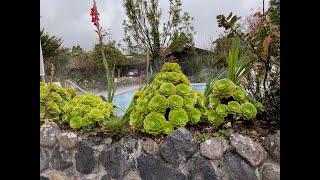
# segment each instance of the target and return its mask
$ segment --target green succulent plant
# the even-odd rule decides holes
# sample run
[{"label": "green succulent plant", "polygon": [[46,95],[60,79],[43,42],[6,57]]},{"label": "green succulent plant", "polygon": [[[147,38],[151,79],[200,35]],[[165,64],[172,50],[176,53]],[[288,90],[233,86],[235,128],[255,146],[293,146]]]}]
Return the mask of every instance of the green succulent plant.
[{"label": "green succulent plant", "polygon": [[241,108],[240,104],[236,101],[229,101],[228,104],[229,113],[230,111],[232,114],[236,114],[240,113],[240,108]]},{"label": "green succulent plant", "polygon": [[48,83],[40,82],[40,120],[44,122],[44,119],[53,119],[56,123],[61,124],[61,117],[63,112],[63,108],[76,94],[74,90],[62,88],[62,87],[52,83]]},{"label": "green succulent plant", "polygon": [[183,99],[184,107],[185,109],[189,110],[193,108],[196,102],[196,100],[195,102],[193,98],[189,98],[187,97]]},{"label": "green succulent plant", "polygon": [[177,94],[183,97],[186,97],[190,95],[190,91],[191,91],[190,87],[184,84],[178,84],[176,87]]},{"label": "green succulent plant", "polygon": [[218,80],[213,84],[212,91],[213,96],[218,98],[220,99],[224,98],[228,98],[232,96],[234,91],[236,90],[236,85],[230,80],[225,78],[225,79]]},{"label": "green succulent plant", "polygon": [[215,126],[219,126],[223,124],[224,122],[224,118],[220,117],[216,111],[212,110],[208,110],[207,115],[208,121],[211,125]]},{"label": "green succulent plant", "polygon": [[75,97],[67,104],[63,107],[63,121],[67,123],[69,123],[70,127],[74,129],[78,129],[82,128],[84,130],[88,130],[89,125],[90,126],[95,127],[97,123],[103,124],[103,122],[107,120],[112,116],[114,115],[114,111],[113,104],[103,101],[100,97],[90,93],[86,93],[88,94],[80,95]]},{"label": "green succulent plant", "polygon": [[174,72],[169,72],[167,78],[169,81],[175,85],[179,84],[181,79],[181,77],[180,73]]},{"label": "green succulent plant", "polygon": [[165,112],[168,106],[168,102],[165,96],[159,95],[154,95],[156,96],[152,97],[148,104],[148,110],[150,111],[161,112]]},{"label": "green succulent plant", "polygon": [[223,104],[219,104],[216,108],[216,113],[221,117],[227,117],[229,112],[227,111],[229,110],[227,105]]},{"label": "green succulent plant", "polygon": [[138,129],[142,128],[143,124],[143,117],[138,112],[134,111],[133,112],[132,111],[130,115],[129,119],[130,117],[129,123],[131,126],[137,129]]},{"label": "green succulent plant", "polygon": [[256,114],[257,114],[257,110],[255,106],[251,103],[250,102],[246,102],[242,104],[241,105],[241,115],[246,119],[251,119],[255,118]]},{"label": "green succulent plant", "polygon": [[201,119],[201,115],[202,115],[200,111],[200,110],[197,109],[197,108],[193,108],[188,111],[189,117],[189,123],[193,125],[196,124],[198,124],[199,123]]},{"label": "green succulent plant", "polygon": [[163,95],[168,96],[172,95],[176,93],[176,87],[171,83],[163,83],[160,87],[159,91],[163,94]]},{"label": "green succulent plant", "polygon": [[184,104],[182,103],[184,102],[182,97],[178,95],[174,94],[176,95],[172,95],[168,97],[169,107],[169,108],[174,109],[178,108],[182,108]]},{"label": "green succulent plant", "polygon": [[152,135],[157,135],[161,134],[164,130],[167,124],[166,120],[163,114],[156,112],[151,112],[145,117],[144,122],[144,128],[146,132]]},{"label": "green succulent plant", "polygon": [[180,64],[174,63],[165,63],[162,68],[161,71],[162,72],[173,72],[182,73],[181,68],[179,65]]},{"label": "green succulent plant", "polygon": [[244,102],[246,99],[246,92],[244,88],[238,86],[236,90],[234,92],[232,96],[236,101],[240,102]]},{"label": "green succulent plant", "polygon": [[177,108],[179,109],[174,109],[170,111],[169,115],[169,119],[170,123],[176,127],[182,127],[186,125],[189,120],[187,112],[183,109],[181,108]]},{"label": "green succulent plant", "polygon": [[166,134],[171,134],[173,132],[174,128],[174,126],[170,123],[168,122],[167,121],[163,130],[163,133]]}]

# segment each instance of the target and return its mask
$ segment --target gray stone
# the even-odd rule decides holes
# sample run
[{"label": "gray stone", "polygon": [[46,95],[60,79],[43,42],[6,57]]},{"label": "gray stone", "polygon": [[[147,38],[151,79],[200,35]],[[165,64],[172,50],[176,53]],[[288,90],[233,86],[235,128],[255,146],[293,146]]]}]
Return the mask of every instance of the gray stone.
[{"label": "gray stone", "polygon": [[124,177],[123,180],[141,180],[141,178],[138,172],[136,171],[130,171],[126,172]]},{"label": "gray stone", "polygon": [[67,180],[67,177],[64,172],[58,171],[51,171],[47,174],[49,174],[49,179],[52,180]]},{"label": "gray stone", "polygon": [[147,154],[152,155],[158,155],[159,153],[159,146],[156,142],[151,139],[147,139],[147,140],[143,142],[143,149]]},{"label": "gray stone", "polygon": [[42,172],[44,170],[49,168],[49,152],[40,146],[40,172]]},{"label": "gray stone", "polygon": [[64,132],[59,134],[58,134],[57,138],[59,142],[59,143],[63,148],[68,149],[72,149],[76,146],[77,142],[77,135],[75,133],[71,132]]},{"label": "gray stone", "polygon": [[200,156],[197,156],[188,161],[187,165],[189,170],[188,176],[188,180],[201,180],[203,179],[218,180],[218,178],[213,167],[212,166],[209,160],[204,158]]},{"label": "gray stone", "polygon": [[225,152],[228,148],[228,142],[225,138],[221,137],[216,137],[218,138],[213,138],[201,143],[200,146],[200,151],[201,155],[207,158],[215,160],[222,158]]},{"label": "gray stone", "polygon": [[49,178],[48,177],[40,176],[40,180],[49,180]]},{"label": "gray stone", "polygon": [[108,175],[114,179],[122,179],[126,171],[131,170],[135,170],[136,168],[136,161],[135,157],[139,154],[139,144],[137,140],[135,139],[128,138],[124,138],[119,141],[120,142],[115,143],[103,150],[101,154],[100,155],[100,160],[106,171],[107,171]]},{"label": "gray stone", "polygon": [[218,166],[219,170],[219,171],[223,172],[221,174],[221,179],[227,179],[234,180],[232,179],[243,180],[256,180],[258,179],[255,173],[256,168],[251,166],[244,161],[238,154],[227,151],[224,156],[222,160],[220,160],[220,162]]},{"label": "gray stone", "polygon": [[160,148],[160,153],[163,158],[168,162],[175,165],[179,165],[180,163],[185,162],[196,152],[198,148],[198,144],[193,138],[191,134],[187,129],[183,128],[179,128],[179,129],[174,130],[172,134],[168,135],[165,139],[164,142],[161,143]]},{"label": "gray stone", "polygon": [[93,147],[89,146],[82,142],[79,142],[77,146],[77,150],[78,150],[75,155],[76,165],[76,170],[84,174],[91,174],[97,165],[97,161],[95,157],[94,156],[94,151]]},{"label": "gray stone", "polygon": [[57,170],[62,171],[72,166],[73,165],[72,160],[72,153],[70,151],[66,150],[60,150],[60,148],[57,144],[53,150],[51,158],[51,165],[53,169]]},{"label": "gray stone", "polygon": [[280,131],[276,133],[268,136],[265,139],[263,144],[266,149],[269,153],[273,159],[279,162],[280,160]]},{"label": "gray stone", "polygon": [[279,165],[278,165],[271,163],[264,163],[261,167],[261,180],[280,180],[280,169]]},{"label": "gray stone", "polygon": [[247,160],[252,166],[257,166],[267,157],[267,153],[264,148],[257,143],[254,142],[251,138],[243,136],[237,133],[231,135],[231,144],[241,156]]},{"label": "gray stone", "polygon": [[109,174],[106,174],[102,176],[101,179],[102,180],[111,180],[111,178]]},{"label": "gray stone", "polygon": [[156,157],[143,154],[137,159],[138,169],[142,180],[185,180],[186,176],[180,172],[180,171],[175,168],[171,167],[170,165],[163,162],[158,158]]},{"label": "gray stone", "polygon": [[108,146],[112,144],[112,138],[108,137],[109,138],[104,139],[104,143]]},{"label": "gray stone", "polygon": [[57,124],[53,122],[49,122],[42,125],[40,129],[40,145],[47,147],[54,147],[54,146],[56,143],[57,142],[56,137],[59,132],[59,128]]}]

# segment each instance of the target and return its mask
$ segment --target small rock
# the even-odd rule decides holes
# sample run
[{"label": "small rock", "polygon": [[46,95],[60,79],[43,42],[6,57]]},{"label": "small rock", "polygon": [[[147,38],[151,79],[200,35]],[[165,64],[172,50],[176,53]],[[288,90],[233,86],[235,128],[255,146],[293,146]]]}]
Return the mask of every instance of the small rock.
[{"label": "small rock", "polygon": [[57,142],[56,137],[59,132],[59,128],[57,124],[53,122],[49,122],[42,125],[40,129],[40,145],[47,147],[54,147],[54,146],[56,143]]},{"label": "small rock", "polygon": [[151,139],[147,139],[147,140],[143,142],[143,149],[147,154],[151,155],[155,155],[159,154],[159,146],[156,142]]},{"label": "small rock", "polygon": [[138,172],[136,171],[131,171],[127,172],[123,179],[124,180],[141,180],[141,178]]},{"label": "small rock", "polygon": [[112,143],[112,138],[109,137],[105,139],[104,142],[107,146],[111,145]]},{"label": "small rock", "polygon": [[49,180],[49,178],[48,177],[40,176],[40,180]]},{"label": "small rock", "polygon": [[181,162],[185,162],[196,152],[198,148],[198,144],[193,138],[191,134],[187,129],[183,128],[179,128],[175,130],[174,130],[172,134],[168,135],[165,140],[161,143],[160,148],[160,153],[163,158],[168,162],[175,165],[179,165]]},{"label": "small rock", "polygon": [[198,156],[188,161],[187,165],[189,170],[188,177],[188,179],[193,180],[204,179],[217,180],[218,178],[216,174],[215,175],[215,171],[210,162],[210,161],[200,156]]},{"label": "small rock", "polygon": [[72,153],[70,151],[66,150],[60,150],[60,149],[58,145],[53,149],[51,160],[51,165],[53,169],[57,170],[62,171],[72,166],[73,165],[72,160]]},{"label": "small rock", "polygon": [[101,179],[102,180],[111,180],[111,178],[109,174],[106,174],[102,176]]},{"label": "small rock", "polygon": [[237,133],[231,135],[231,144],[242,157],[249,161],[249,163],[253,166],[257,166],[266,158],[267,154],[264,148],[258,144],[254,142],[251,138],[243,136]]},{"label": "small rock", "polygon": [[264,163],[261,168],[261,180],[280,180],[280,167],[278,165],[270,163]]},{"label": "small rock", "polygon": [[216,160],[222,158],[225,152],[228,148],[228,143],[226,139],[222,137],[215,137],[217,138],[213,138],[201,143],[200,146],[200,151],[201,155],[210,159]]},{"label": "small rock", "polygon": [[270,154],[273,159],[279,162],[280,160],[280,132],[276,133],[272,135],[267,136],[265,139],[263,144],[266,149]]},{"label": "small rock", "polygon": [[77,142],[77,135],[75,133],[71,132],[66,132],[58,134],[57,138],[61,146],[66,149],[72,149],[76,146]]},{"label": "small rock", "polygon": [[97,164],[97,161],[94,156],[94,149],[90,146],[89,146],[82,142],[81,142],[77,145],[78,153],[77,151],[75,155],[76,165],[76,170],[84,174],[89,174],[93,171]]},{"label": "small rock", "polygon": [[106,171],[108,172],[108,176],[109,176],[114,179],[122,179],[126,171],[133,169],[136,169],[136,161],[135,156],[138,156],[139,152],[137,149],[142,149],[138,142],[138,140],[129,138],[124,138],[122,139],[116,143],[112,144],[110,147],[106,147],[101,153],[99,158]]},{"label": "small rock", "polygon": [[175,168],[171,167],[169,164],[163,163],[160,159],[156,157],[143,154],[137,159],[137,163],[139,172],[141,179],[146,180],[186,180],[186,179],[185,175]]},{"label": "small rock", "polygon": [[42,172],[44,170],[49,168],[49,152],[40,146],[40,172]]},{"label": "small rock", "polygon": [[49,179],[52,180],[67,180],[67,176],[65,175],[66,174],[60,171],[52,171],[48,173],[49,175]]},{"label": "small rock", "polygon": [[236,153],[234,153],[227,151],[224,156],[222,160],[220,160],[218,167],[222,177],[219,178],[222,179],[227,179],[234,180],[232,179],[241,180],[258,180],[258,179],[255,173],[256,168],[253,167],[248,164]]}]

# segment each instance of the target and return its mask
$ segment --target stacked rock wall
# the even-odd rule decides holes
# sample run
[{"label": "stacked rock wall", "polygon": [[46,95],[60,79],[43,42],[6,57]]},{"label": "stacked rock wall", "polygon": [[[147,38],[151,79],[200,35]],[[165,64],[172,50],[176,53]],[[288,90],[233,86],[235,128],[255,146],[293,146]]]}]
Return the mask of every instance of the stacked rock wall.
[{"label": "stacked rock wall", "polygon": [[250,138],[237,134],[232,134],[230,140],[222,138],[213,138],[201,143],[194,140],[190,132],[184,128],[180,128],[176,130],[170,135],[159,145],[151,139],[134,139],[130,137],[126,137],[114,143],[111,138],[104,138],[94,137],[82,138],[71,132],[61,132],[56,124],[52,123],[43,125],[40,130],[40,179],[49,179],[62,180],[66,179],[75,180],[110,180],[114,179],[125,180],[169,180],[218,179],[225,180],[229,179],[246,180],[256,179],[267,180],[280,179],[280,133],[273,134],[265,138],[263,147],[256,143]]}]

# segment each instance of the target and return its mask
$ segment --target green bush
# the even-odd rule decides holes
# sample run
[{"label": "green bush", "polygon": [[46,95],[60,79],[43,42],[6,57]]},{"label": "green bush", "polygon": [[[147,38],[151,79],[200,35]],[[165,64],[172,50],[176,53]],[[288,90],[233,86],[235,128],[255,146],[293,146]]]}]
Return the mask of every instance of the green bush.
[{"label": "green bush", "polygon": [[225,78],[223,79],[217,80],[211,83],[212,90],[208,97],[209,97],[207,101],[208,109],[207,114],[206,112],[208,123],[217,126],[222,125],[225,118],[230,114],[235,118],[241,117],[245,120],[251,120],[255,119],[258,110],[262,112],[264,108],[262,104],[251,97],[246,95],[246,89],[235,84],[230,80]]},{"label": "green bush", "polygon": [[63,122],[68,123],[72,129],[81,129],[85,131],[90,131],[97,126],[107,126],[110,117],[114,116],[114,109],[113,104],[103,101],[100,97],[90,93],[81,95],[75,97],[67,104],[62,108],[63,112]]},{"label": "green bush", "polygon": [[67,88],[63,88],[60,86],[52,83],[48,83],[40,82],[40,119],[43,123],[44,120],[52,120],[59,124],[61,124],[62,109],[76,94],[74,90]]},{"label": "green bush", "polygon": [[185,126],[187,124],[198,124],[202,119],[203,113],[207,112],[204,103],[204,99],[203,94],[200,93],[191,89],[189,79],[182,72],[180,66],[176,63],[165,63],[160,72],[156,74],[154,80],[143,90],[136,92],[132,102],[132,107],[128,113],[130,113],[129,119],[129,123],[131,127],[155,136],[161,134],[169,134],[176,128]]}]

